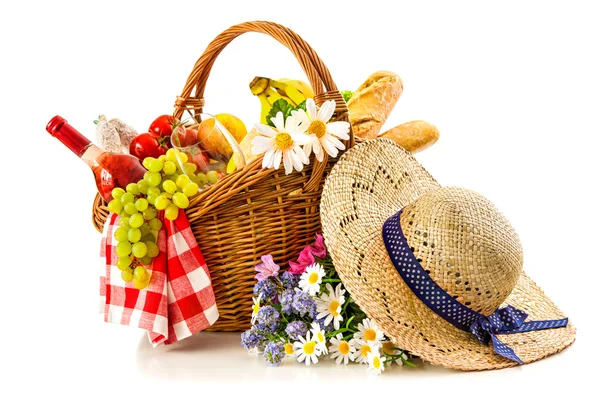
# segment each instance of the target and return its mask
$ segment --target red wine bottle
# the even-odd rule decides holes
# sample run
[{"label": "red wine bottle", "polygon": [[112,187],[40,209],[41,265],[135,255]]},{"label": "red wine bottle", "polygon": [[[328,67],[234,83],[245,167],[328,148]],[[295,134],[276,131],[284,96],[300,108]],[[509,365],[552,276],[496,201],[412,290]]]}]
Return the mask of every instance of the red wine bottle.
[{"label": "red wine bottle", "polygon": [[47,125],[46,129],[50,134],[58,139],[79,157],[90,166],[94,175],[97,188],[104,200],[108,202],[112,199],[112,189],[119,187],[125,189],[127,184],[141,180],[146,171],[138,158],[128,154],[119,154],[106,152],[96,146],[68,123],[65,119],[59,116],[54,116]]}]

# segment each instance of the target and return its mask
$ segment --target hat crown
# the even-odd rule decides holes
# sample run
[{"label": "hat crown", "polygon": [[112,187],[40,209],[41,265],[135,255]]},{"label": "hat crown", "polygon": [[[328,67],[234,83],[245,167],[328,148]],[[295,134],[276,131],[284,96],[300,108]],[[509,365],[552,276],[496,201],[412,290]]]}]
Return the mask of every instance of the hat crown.
[{"label": "hat crown", "polygon": [[464,305],[477,312],[488,315],[494,312],[513,290],[521,274],[523,262],[522,249],[518,236],[508,221],[489,200],[477,193],[463,188],[447,187],[428,192],[404,208],[400,218],[401,227],[408,244],[423,268],[440,287]]}]

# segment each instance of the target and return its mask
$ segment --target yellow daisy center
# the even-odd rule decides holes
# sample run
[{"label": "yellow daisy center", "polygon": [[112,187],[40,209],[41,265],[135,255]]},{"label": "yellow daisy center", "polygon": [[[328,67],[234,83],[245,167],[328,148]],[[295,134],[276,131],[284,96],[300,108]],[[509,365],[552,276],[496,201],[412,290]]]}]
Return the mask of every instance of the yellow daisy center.
[{"label": "yellow daisy center", "polygon": [[319,342],[324,342],[325,340],[325,339],[322,333],[320,331],[319,333],[318,331],[317,336]]},{"label": "yellow daisy center", "polygon": [[340,302],[336,299],[335,299],[331,301],[329,305],[329,313],[335,317],[339,315],[338,311],[337,310],[340,305]]},{"label": "yellow daisy center", "polygon": [[383,350],[389,353],[391,353],[392,349],[393,348],[395,347],[393,343],[390,341],[386,341],[388,342],[384,342],[382,346]]},{"label": "yellow daisy center", "polygon": [[380,369],[381,365],[381,361],[379,357],[374,357],[373,360],[373,367],[376,369]]},{"label": "yellow daisy center", "polygon": [[324,136],[326,132],[326,126],[324,122],[316,120],[316,121],[311,122],[310,127],[309,125],[308,132],[309,134],[313,134],[317,136],[317,138],[320,138]]},{"label": "yellow daisy center", "polygon": [[344,355],[345,355],[349,354],[350,350],[350,346],[349,345],[346,341],[342,341],[339,345],[339,352]]},{"label": "yellow daisy center", "polygon": [[286,343],[284,346],[284,350],[287,355],[293,355],[294,353],[293,345],[290,343]]},{"label": "yellow daisy center", "polygon": [[275,140],[275,144],[278,149],[282,150],[286,150],[292,147],[293,143],[293,141],[290,134],[289,134],[285,132],[281,132],[276,135]]},{"label": "yellow daisy center", "polygon": [[371,348],[370,346],[365,344],[365,345],[362,346],[360,351],[361,351],[362,356],[366,358],[367,356],[368,358],[368,353],[371,352]]},{"label": "yellow daisy center", "polygon": [[304,354],[311,355],[315,352],[315,348],[317,343],[314,341],[309,341],[311,342],[306,342],[303,347]]},{"label": "yellow daisy center", "polygon": [[253,315],[256,315],[258,312],[260,308],[260,305],[257,303],[253,305]]},{"label": "yellow daisy center", "polygon": [[309,274],[308,279],[309,284],[313,284],[317,283],[319,277],[318,273],[314,272],[313,272]]},{"label": "yellow daisy center", "polygon": [[375,330],[370,328],[370,329],[365,330],[364,335],[365,340],[372,341],[376,340],[377,335]]}]

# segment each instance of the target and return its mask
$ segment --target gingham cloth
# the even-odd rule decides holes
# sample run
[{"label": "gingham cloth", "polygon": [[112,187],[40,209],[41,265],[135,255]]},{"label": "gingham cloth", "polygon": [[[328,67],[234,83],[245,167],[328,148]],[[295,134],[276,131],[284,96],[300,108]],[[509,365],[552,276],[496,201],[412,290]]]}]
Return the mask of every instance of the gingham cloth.
[{"label": "gingham cloth", "polygon": [[172,344],[207,328],[213,324],[219,317],[214,294],[208,269],[191,229],[185,213],[181,212],[175,221],[164,220],[157,242],[160,252],[150,267],[151,279],[148,288],[141,290],[136,289],[131,282],[126,284],[121,277],[121,272],[116,266],[117,257],[115,253],[116,241],[113,236],[113,232],[119,225],[119,217],[115,214],[110,214],[105,224],[101,246],[102,271],[100,281],[101,312],[105,321],[141,328],[146,330],[153,347],[163,344]]}]

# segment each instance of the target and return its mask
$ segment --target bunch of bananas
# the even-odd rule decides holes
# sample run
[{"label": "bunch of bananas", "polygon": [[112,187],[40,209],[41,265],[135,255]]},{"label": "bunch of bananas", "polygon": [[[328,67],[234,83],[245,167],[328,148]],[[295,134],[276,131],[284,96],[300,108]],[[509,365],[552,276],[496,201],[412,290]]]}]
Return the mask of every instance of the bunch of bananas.
[{"label": "bunch of bananas", "polygon": [[282,99],[288,102],[291,106],[295,107],[309,98],[314,98],[314,93],[310,85],[303,81],[283,78],[278,80],[262,77],[255,77],[250,84],[250,89],[253,94],[258,97],[261,103],[261,112],[260,123],[267,124],[267,117],[273,105],[277,100]]}]

